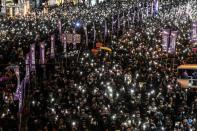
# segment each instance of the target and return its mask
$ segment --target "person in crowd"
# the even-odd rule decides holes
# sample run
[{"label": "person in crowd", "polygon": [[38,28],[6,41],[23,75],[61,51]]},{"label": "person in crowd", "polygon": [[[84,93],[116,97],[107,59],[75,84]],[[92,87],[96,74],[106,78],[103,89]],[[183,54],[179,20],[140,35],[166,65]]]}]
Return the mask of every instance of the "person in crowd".
[{"label": "person in crowd", "polygon": [[[1,81],[0,84],[0,129],[13,131],[18,130],[18,127],[25,127],[32,131],[36,131],[43,130],[47,131],[58,130],[63,131],[67,130],[78,131],[83,131],[94,130],[99,131],[122,130],[146,131],[179,130],[197,130],[197,124],[196,120],[197,112],[197,96],[190,90],[183,90],[177,81],[175,70],[177,65],[184,63],[195,64],[196,60],[191,51],[191,50],[184,51],[187,44],[185,33],[189,30],[191,22],[187,15],[186,23],[177,18],[179,22],[171,24],[172,28],[179,28],[184,31],[180,34],[184,36],[177,39],[178,43],[176,47],[177,48],[173,58],[176,58],[176,63],[171,63],[171,55],[163,52],[161,45],[161,35],[158,33],[163,26],[168,26],[169,21],[173,23],[174,19],[169,19],[164,16],[168,13],[164,8],[161,12],[161,16],[154,18],[150,17],[142,20],[135,18],[134,23],[126,28],[123,23],[120,27],[114,25],[113,33],[110,29],[111,36],[106,40],[108,47],[112,49],[112,53],[100,51],[95,57],[88,47],[92,47],[92,45],[85,48],[82,46],[86,43],[83,41],[81,45],[77,45],[77,49],[81,48],[79,56],[74,55],[64,59],[61,55],[57,53],[55,59],[50,59],[50,53],[46,57],[46,65],[36,64],[36,72],[31,72],[30,85],[26,88],[22,112],[21,112],[23,122],[19,121],[20,112],[18,110],[18,101],[14,101],[14,93],[16,89],[17,81],[14,72],[10,69],[6,69],[7,65],[13,64],[20,65],[20,76],[23,77],[25,73],[25,55],[29,50],[29,43],[35,42],[38,50],[38,43],[45,40],[47,51],[50,50],[50,35],[55,33],[56,39],[56,50],[61,51],[62,43],[59,37],[60,35],[57,30],[57,20],[68,21],[63,23],[62,31],[71,29],[75,25],[69,25],[78,18],[90,20],[90,17],[82,17],[85,15],[89,16],[98,15],[99,19],[106,15],[108,19],[123,16],[126,11],[121,14],[112,16],[109,12],[104,12],[105,9],[117,9],[116,4],[110,5],[110,2],[105,2],[92,7],[87,7],[83,5],[75,6],[65,5],[51,9],[47,15],[43,14],[39,11],[27,16],[13,19],[9,18],[1,18],[0,28],[5,28],[1,34],[2,39],[0,41],[5,44],[5,48],[1,45],[0,52],[1,65],[0,72]],[[93,41],[94,35],[89,31],[90,41]],[[103,29],[101,25],[96,25],[96,29]],[[178,9],[175,7],[171,7],[172,11]],[[101,30],[97,37],[103,35]],[[36,59],[40,52],[36,51]],[[169,17],[174,17],[173,11]],[[80,28],[79,33],[85,33]],[[132,21],[127,21],[128,25]],[[92,26],[87,25],[88,29]],[[88,12],[85,14],[83,10]],[[113,26],[108,24],[110,28]],[[121,28],[125,28],[124,32]],[[71,46],[68,50],[72,50]],[[68,11],[66,16],[65,11]],[[8,25],[11,25],[8,30]],[[169,64],[174,66],[169,67]]]}]

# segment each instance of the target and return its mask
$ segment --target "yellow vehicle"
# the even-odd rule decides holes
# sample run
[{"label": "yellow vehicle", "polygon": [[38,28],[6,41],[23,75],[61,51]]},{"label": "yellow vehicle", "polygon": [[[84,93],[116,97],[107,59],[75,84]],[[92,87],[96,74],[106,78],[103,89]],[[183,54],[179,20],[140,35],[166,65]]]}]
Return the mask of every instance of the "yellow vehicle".
[{"label": "yellow vehicle", "polygon": [[197,89],[197,64],[188,64],[184,65],[180,65],[177,69],[178,75],[177,79],[178,83],[182,86],[181,87],[186,89],[188,88]]},{"label": "yellow vehicle", "polygon": [[94,48],[91,50],[95,57],[96,56],[97,56],[100,51],[105,52],[112,53],[112,49],[105,46],[104,45],[103,43],[98,43],[100,42],[96,43],[96,48]]},{"label": "yellow vehicle", "polygon": [[100,51],[101,50],[111,53],[112,51],[110,48],[106,47],[100,47]]}]

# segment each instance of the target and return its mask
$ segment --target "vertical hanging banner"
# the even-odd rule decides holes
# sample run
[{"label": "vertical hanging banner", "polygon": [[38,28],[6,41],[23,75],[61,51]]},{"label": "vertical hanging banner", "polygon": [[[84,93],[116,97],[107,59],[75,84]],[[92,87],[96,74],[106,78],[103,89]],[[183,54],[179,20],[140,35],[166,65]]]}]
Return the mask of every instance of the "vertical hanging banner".
[{"label": "vertical hanging banner", "polygon": [[192,29],[191,40],[196,39],[197,37],[197,22],[194,22],[192,25]]},{"label": "vertical hanging banner", "polygon": [[193,22],[192,25],[192,30],[191,28],[192,32],[191,33],[191,37],[190,41],[192,45],[192,52],[196,53],[197,51],[197,22]]},{"label": "vertical hanging banner", "polygon": [[19,87],[18,97],[19,96],[18,98],[19,102],[19,111],[21,114],[23,107],[23,91],[25,84],[26,84],[25,79],[23,79]]},{"label": "vertical hanging banner", "polygon": [[40,64],[45,64],[45,44],[46,43],[42,42],[40,44]]},{"label": "vertical hanging banner", "polygon": [[60,18],[58,21],[58,29],[60,36],[62,33],[62,24]]},{"label": "vertical hanging banner", "polygon": [[74,28],[73,33],[73,48],[76,49],[76,36],[75,38],[76,32]]},{"label": "vertical hanging banner", "polygon": [[111,28],[111,35],[112,35],[114,31],[114,26],[113,28],[114,24],[114,18],[112,14],[112,18],[110,19],[112,19]]},{"label": "vertical hanging banner", "polygon": [[[95,44],[96,40],[96,34],[95,23],[93,21],[93,29],[94,33],[93,44]],[[112,25],[113,27],[113,22]],[[94,47],[94,46],[93,45],[93,47]]]},{"label": "vertical hanging banner", "polygon": [[20,84],[19,82],[19,86],[17,88],[15,93],[14,94],[14,98],[15,102],[17,100],[19,100],[19,110],[17,111],[22,112],[23,98],[23,91],[25,88],[26,83],[26,79],[24,78]]},{"label": "vertical hanging banner", "polygon": [[126,29],[126,19],[123,19],[123,33],[125,33]]},{"label": "vertical hanging banner", "polygon": [[65,55],[67,52],[67,38],[65,34],[61,37],[63,37],[63,45],[64,51],[63,49]]},{"label": "vertical hanging banner", "polygon": [[20,75],[19,66],[15,66],[13,69],[14,69],[15,74],[17,78],[17,87],[16,91],[14,95],[14,100],[18,100],[19,98],[20,84]]},{"label": "vertical hanging banner", "polygon": [[145,5],[146,4],[142,3],[141,10],[141,14],[142,16],[141,17],[143,22],[144,17],[146,13],[145,8],[146,10]]},{"label": "vertical hanging banner", "polygon": [[51,59],[55,58],[55,35],[51,35],[51,44],[50,53],[50,57]]},{"label": "vertical hanging banner", "polygon": [[153,16],[156,16],[158,13],[158,8],[159,4],[158,0],[153,0],[153,7],[152,12],[153,10]]},{"label": "vertical hanging banner", "polygon": [[36,69],[35,64],[35,44],[31,44],[30,51],[30,69],[31,71],[35,71],[35,67]]},{"label": "vertical hanging banner", "polygon": [[127,27],[130,27],[131,17],[131,12],[129,8],[129,11],[127,15]]},{"label": "vertical hanging banner", "polygon": [[88,34],[87,27],[87,23],[85,23],[84,25],[83,23],[84,33],[85,31],[86,43],[87,48],[88,46]]},{"label": "vertical hanging banner", "polygon": [[171,31],[170,37],[170,41],[168,53],[175,53],[176,51],[176,42],[178,31]]},{"label": "vertical hanging banner", "polygon": [[146,15],[149,16],[149,2],[147,0],[146,5]]},{"label": "vertical hanging banner", "polygon": [[17,80],[19,83],[20,85],[20,77],[19,66],[15,66],[14,69],[15,74],[17,78]]},{"label": "vertical hanging banner", "polygon": [[125,18],[125,14],[123,10],[123,14],[121,18],[121,24],[122,26]]},{"label": "vertical hanging banner", "polygon": [[164,52],[168,52],[169,39],[170,35],[170,29],[163,29],[162,32],[162,49]]},{"label": "vertical hanging banner", "polygon": [[146,15],[145,14],[145,7],[143,6],[141,10],[141,20],[143,21]]},{"label": "vertical hanging banner", "polygon": [[37,31],[36,33],[35,40],[38,41],[40,40],[40,35]]},{"label": "vertical hanging banner", "polygon": [[154,0],[152,0],[150,4],[151,4],[150,7],[151,5],[150,10],[152,12],[150,12],[152,16],[154,13]]},{"label": "vertical hanging banner", "polygon": [[30,71],[29,66],[30,68],[29,61],[30,57],[30,53],[27,53],[26,56],[25,62],[26,66],[25,69],[26,67],[26,72],[25,76],[28,80],[29,79]]},{"label": "vertical hanging banner", "polygon": [[140,10],[138,10],[137,15],[137,21],[139,22],[141,20],[140,15]]},{"label": "vertical hanging banner", "polygon": [[123,10],[122,23],[122,28],[123,26],[122,32],[124,33],[125,32],[126,24],[126,20],[124,19],[126,19],[124,11]]},{"label": "vertical hanging banner", "polygon": [[104,38],[106,42],[106,40],[108,31],[107,26],[107,21],[105,19],[105,23],[104,27],[105,25],[104,30]]},{"label": "vertical hanging banner", "polygon": [[120,11],[118,11],[118,16],[117,20],[118,26],[118,32],[120,28]]},{"label": "vertical hanging banner", "polygon": [[135,23],[136,11],[134,11],[133,16],[132,22]]},{"label": "vertical hanging banner", "polygon": [[64,36],[67,34],[63,33],[62,32],[60,39],[61,37],[61,44],[65,45],[64,44]]}]

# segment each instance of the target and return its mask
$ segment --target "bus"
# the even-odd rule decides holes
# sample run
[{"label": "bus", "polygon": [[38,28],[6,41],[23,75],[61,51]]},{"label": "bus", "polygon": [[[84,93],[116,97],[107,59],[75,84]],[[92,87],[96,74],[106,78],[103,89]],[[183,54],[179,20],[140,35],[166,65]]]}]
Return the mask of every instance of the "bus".
[{"label": "bus", "polygon": [[184,64],[186,65],[182,65],[178,66],[177,70],[178,74],[177,80],[179,84],[180,84],[182,88],[187,89],[187,88],[191,88],[196,90],[197,88],[197,64]]}]

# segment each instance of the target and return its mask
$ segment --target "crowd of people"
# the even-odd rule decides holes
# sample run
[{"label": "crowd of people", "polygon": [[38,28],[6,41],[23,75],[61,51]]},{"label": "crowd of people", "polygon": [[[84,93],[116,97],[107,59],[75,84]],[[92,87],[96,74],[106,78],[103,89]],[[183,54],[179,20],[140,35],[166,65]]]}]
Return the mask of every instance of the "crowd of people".
[{"label": "crowd of people", "polygon": [[[146,10],[138,16],[130,17],[134,14],[125,13],[128,9],[129,5],[124,3],[105,3],[91,7],[87,7],[83,5],[75,6],[63,6],[57,7],[49,12],[50,15],[45,15],[38,12],[25,17],[12,19],[2,18],[0,26],[4,33],[1,32],[0,59],[0,130],[8,130],[12,131],[24,128],[31,131],[48,130],[56,130],[60,131],[75,130],[95,130],[99,131],[110,130],[138,130],[147,131],[152,130],[159,131],[178,130],[193,131],[197,130],[197,97],[196,93],[189,89],[185,90],[178,84],[177,79],[176,66],[183,64],[196,64],[197,60],[196,55],[192,53],[189,39],[192,22],[197,18],[196,11],[197,5],[195,0],[188,4],[183,0],[177,4],[175,0],[171,7],[166,8],[165,4],[161,3],[162,8],[157,16],[150,17],[144,14]],[[106,42],[105,45],[112,49],[112,51],[100,51],[95,57],[88,47],[83,47],[84,41],[77,45],[77,49],[80,50],[80,54],[66,58],[62,58],[57,52],[62,52],[62,46],[57,29],[57,21],[60,17],[63,22],[63,30],[67,31],[73,27],[72,23],[87,21],[89,31],[88,35],[90,48],[94,45],[93,40],[92,19],[94,19],[97,32],[96,41]],[[45,40],[46,46],[46,65],[36,64],[36,72],[32,72],[31,76],[30,85],[26,88],[24,104],[21,118],[18,112],[18,101],[14,101],[13,94],[15,92],[17,80],[13,70],[5,67],[14,64],[20,66],[21,79],[25,73],[25,55],[29,49],[29,43],[38,43]],[[161,28],[169,28],[180,31],[177,40],[176,52],[173,54],[168,54],[162,50],[161,41]],[[50,54],[48,49],[50,48],[50,34],[56,34],[56,59],[50,59]],[[103,21],[107,18],[107,23],[108,31],[107,35],[103,31],[107,26],[98,24],[101,17]],[[110,23],[112,19],[111,8],[116,12],[113,17],[115,22],[114,28]],[[121,4],[123,8],[120,14],[115,10]],[[115,20],[121,16],[120,27]],[[78,32],[83,34],[83,27],[79,27]],[[71,43],[67,50],[73,51]],[[37,49],[36,57],[40,56]],[[38,33],[40,38],[35,40]],[[105,41],[103,36],[105,34]]]}]

